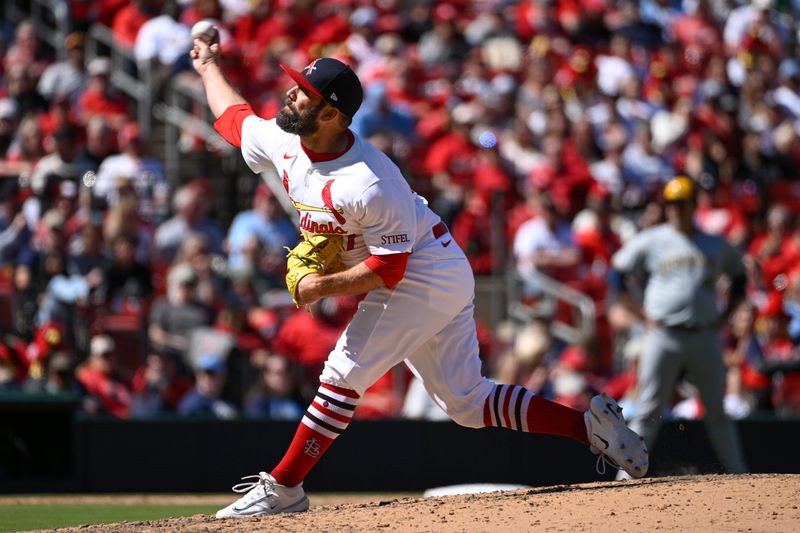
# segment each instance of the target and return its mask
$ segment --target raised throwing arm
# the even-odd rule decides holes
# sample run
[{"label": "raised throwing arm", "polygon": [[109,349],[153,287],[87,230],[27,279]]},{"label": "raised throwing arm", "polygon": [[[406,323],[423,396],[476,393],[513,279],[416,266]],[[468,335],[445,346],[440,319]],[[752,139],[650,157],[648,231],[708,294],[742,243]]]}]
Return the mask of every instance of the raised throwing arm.
[{"label": "raised throwing arm", "polygon": [[208,103],[213,113],[218,119],[229,106],[248,103],[227,81],[219,65],[220,51],[220,46],[218,38],[208,43],[199,38],[193,38],[193,48],[190,53],[194,67],[200,76],[205,88]]}]

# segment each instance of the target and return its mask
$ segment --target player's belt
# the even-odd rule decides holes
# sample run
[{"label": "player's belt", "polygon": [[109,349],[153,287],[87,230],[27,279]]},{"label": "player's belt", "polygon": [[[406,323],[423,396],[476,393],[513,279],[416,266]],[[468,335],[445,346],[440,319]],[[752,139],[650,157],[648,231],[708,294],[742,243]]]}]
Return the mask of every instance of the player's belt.
[{"label": "player's belt", "polygon": [[432,233],[435,239],[437,239],[448,232],[448,229],[445,223],[441,221],[432,227]]}]

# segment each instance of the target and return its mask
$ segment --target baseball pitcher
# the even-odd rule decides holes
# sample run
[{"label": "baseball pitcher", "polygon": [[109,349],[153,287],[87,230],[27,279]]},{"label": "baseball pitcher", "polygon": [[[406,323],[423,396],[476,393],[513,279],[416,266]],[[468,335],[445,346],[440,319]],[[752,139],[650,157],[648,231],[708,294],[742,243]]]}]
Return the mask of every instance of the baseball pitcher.
[{"label": "baseball pitcher", "polygon": [[274,120],[260,119],[220,72],[218,42],[196,37],[190,57],[205,86],[209,106],[216,117],[215,128],[228,142],[240,148],[245,161],[255,173],[275,165],[286,192],[298,212],[304,241],[289,254],[287,285],[297,305],[305,305],[331,295],[367,294],[330,355],[321,374],[318,393],[306,412],[283,459],[270,473],[262,472],[233,489],[245,495],[216,514],[222,518],[305,511],[309,503],[302,486],[303,479],[337,437],[348,427],[361,395],[376,379],[403,360],[442,409],[458,423],[468,427],[500,426],[520,431],[557,434],[583,442],[636,477],[644,475],[648,465],[647,451],[640,437],[626,427],[616,403],[607,396],[594,397],[589,411],[582,413],[533,395],[522,387],[495,383],[481,376],[473,311],[474,278],[467,259],[437,215],[411,189],[397,167],[381,152],[347,129],[363,98],[359,79],[347,65],[333,58],[318,58],[300,71],[281,66],[296,84],[286,93],[285,104]]}]

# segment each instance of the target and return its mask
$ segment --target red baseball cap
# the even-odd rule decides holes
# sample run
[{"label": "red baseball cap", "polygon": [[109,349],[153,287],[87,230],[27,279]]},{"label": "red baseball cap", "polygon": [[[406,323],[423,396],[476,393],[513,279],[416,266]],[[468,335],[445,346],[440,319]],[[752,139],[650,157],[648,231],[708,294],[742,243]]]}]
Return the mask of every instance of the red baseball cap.
[{"label": "red baseball cap", "polygon": [[280,66],[300,87],[322,99],[351,118],[358,111],[363,99],[363,89],[357,76],[348,65],[334,58],[321,58],[315,60],[301,70],[302,72],[293,69],[282,64]]}]

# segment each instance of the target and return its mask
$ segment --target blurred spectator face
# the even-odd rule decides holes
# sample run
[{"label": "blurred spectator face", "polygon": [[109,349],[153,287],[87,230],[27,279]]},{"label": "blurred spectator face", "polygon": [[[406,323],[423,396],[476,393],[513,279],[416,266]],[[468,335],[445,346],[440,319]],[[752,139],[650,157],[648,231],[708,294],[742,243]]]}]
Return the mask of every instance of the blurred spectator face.
[{"label": "blurred spectator face", "polygon": [[58,275],[61,275],[65,273],[65,267],[62,255],[57,253],[51,253],[46,256],[44,260],[44,269],[46,276],[48,279]]},{"label": "blurred spectator face", "polygon": [[652,141],[650,130],[648,124],[642,124],[637,127],[635,137],[637,144],[639,144],[646,153],[651,154],[653,153]]},{"label": "blurred spectator face", "polygon": [[179,215],[192,226],[199,222],[202,217],[202,206],[198,191],[190,187],[184,187],[177,192],[174,202],[174,206]]},{"label": "blurred spectator face", "polygon": [[637,100],[641,99],[641,85],[639,80],[635,77],[630,77],[622,84],[621,89],[621,96],[628,99],[633,100]]},{"label": "blurred spectator face", "polygon": [[656,225],[662,222],[664,214],[662,206],[655,202],[651,202],[646,205],[644,210],[637,221],[638,226],[642,229],[646,229]]},{"label": "blurred spectator face", "polygon": [[543,142],[542,149],[544,156],[548,158],[550,164],[556,167],[560,166],[562,160],[563,146],[563,141],[560,135],[548,135]]},{"label": "blurred spectator face", "polygon": [[78,68],[82,68],[84,61],[84,38],[82,34],[76,33],[71,33],[65,40],[65,47],[67,50],[67,61],[75,67]]},{"label": "blurred spectator face", "polygon": [[120,149],[124,152],[135,156],[139,156],[144,153],[144,140],[142,137],[141,132],[137,124],[131,123],[123,127],[120,131],[118,137],[118,142]]},{"label": "blurred spectator face", "polygon": [[731,318],[731,333],[737,338],[747,337],[752,331],[755,318],[754,310],[752,305],[746,302],[742,302],[736,309]]},{"label": "blurred spectator face", "polygon": [[534,200],[534,205],[537,213],[542,219],[548,227],[553,228],[557,221],[557,214],[552,199],[547,194],[538,194]]},{"label": "blurred spectator face", "polygon": [[218,20],[222,18],[222,10],[218,1],[219,0],[195,0],[195,8],[201,16],[203,18],[212,18]]},{"label": "blurred spectator face", "polygon": [[9,96],[13,97],[17,97],[33,89],[33,81],[28,72],[28,66],[24,64],[15,64],[7,71],[5,79],[6,89]]},{"label": "blurred spectator face", "polygon": [[124,234],[115,238],[113,246],[114,259],[116,263],[122,266],[130,266],[134,264],[136,245],[135,238]]},{"label": "blurred spectator face", "polygon": [[55,212],[51,212],[46,215],[46,219],[43,223],[44,228],[44,232],[42,233],[41,246],[45,253],[52,253],[59,256],[64,251],[66,242],[63,230],[63,217]]},{"label": "blurred spectator face", "polygon": [[181,263],[172,267],[168,275],[168,294],[170,302],[174,305],[178,306],[187,304],[191,299],[194,288],[197,282],[197,278],[191,266],[186,263]]},{"label": "blurred spectator face", "polygon": [[272,355],[266,361],[263,372],[264,382],[271,393],[276,396],[287,396],[291,393],[293,386],[290,370],[290,363],[286,358],[276,355]]},{"label": "blurred spectator face", "polygon": [[206,240],[203,236],[197,235],[191,235],[184,242],[179,255],[186,261],[193,262],[201,256],[207,253],[207,245]]},{"label": "blurred spectator face", "polygon": [[108,73],[102,72],[94,72],[90,71],[89,86],[99,93],[103,94],[107,94],[111,87]]},{"label": "blurred spectator face", "polygon": [[21,23],[18,27],[15,37],[15,45],[29,51],[35,51],[38,47],[38,42],[35,30],[32,23],[26,21]]},{"label": "blurred spectator face", "polygon": [[239,304],[247,307],[256,306],[258,302],[257,299],[257,295],[253,286],[251,276],[242,274],[239,274],[231,279],[231,290],[237,299]]},{"label": "blurred spectator face", "polygon": [[170,360],[156,353],[152,353],[148,355],[145,364],[148,372],[152,373],[154,375],[162,375],[166,373],[169,365]]},{"label": "blurred spectator face", "polygon": [[101,227],[93,224],[88,224],[82,229],[81,234],[85,251],[92,255],[98,255],[102,249],[104,242]]},{"label": "blurred spectator face", "polygon": [[176,298],[173,303],[178,304],[184,304],[190,301],[195,287],[196,283],[188,281],[178,284]]},{"label": "blurred spectator face", "polygon": [[196,375],[196,388],[204,397],[217,399],[221,397],[226,381],[226,375],[223,369],[200,369]]},{"label": "blurred spectator face", "polygon": [[24,265],[20,265],[22,266],[18,266],[14,269],[13,280],[14,288],[18,291],[23,291],[30,287],[31,281],[31,273],[30,268]]},{"label": "blurred spectator face", "polygon": [[266,219],[271,220],[275,219],[282,212],[280,204],[275,196],[266,184],[260,184],[256,190],[253,203],[253,208]]},{"label": "blurred spectator face", "polygon": [[54,207],[65,220],[69,218],[74,213],[75,209],[77,193],[77,185],[73,182],[69,181],[65,181],[59,184],[59,188],[58,193]]},{"label": "blurred spectator face", "polygon": [[760,159],[761,155],[760,147],[761,143],[760,136],[756,133],[748,133],[744,138],[742,144],[743,156],[755,159]]},{"label": "blurred spectator face", "polygon": [[53,138],[55,151],[61,158],[64,162],[70,162],[74,160],[77,153],[77,148],[75,142],[75,132],[68,128],[62,128],[54,134]]},{"label": "blurred spectator face", "polygon": [[9,98],[0,99],[0,138],[6,138],[10,140],[14,133],[18,123],[18,107],[16,102]]},{"label": "blurred spectator face", "polygon": [[699,188],[697,194],[697,202],[698,206],[706,208],[713,206],[713,195],[712,191],[704,188]]},{"label": "blurred spectator face", "polygon": [[24,157],[28,160],[32,160],[41,156],[43,152],[42,140],[42,136],[35,119],[29,118],[24,120],[20,127],[19,132],[21,143],[21,151]]},{"label": "blurred spectator face", "polygon": [[781,312],[769,314],[763,318],[763,330],[765,342],[767,343],[778,340],[783,339],[787,336],[787,321],[786,316]]},{"label": "blurred spectator face", "polygon": [[7,223],[10,223],[18,211],[19,206],[18,185],[11,180],[13,179],[7,179],[3,182],[0,182],[0,215],[4,216]]},{"label": "blurred spectator face", "polygon": [[66,352],[56,352],[48,359],[46,390],[50,393],[55,393],[69,390],[74,382],[74,377],[71,358]]},{"label": "blurred spectator face", "polygon": [[212,275],[212,257],[208,249],[207,240],[203,235],[193,234],[185,240],[177,256],[189,264],[194,271],[200,278],[205,279]]},{"label": "blurred spectator face", "polygon": [[112,373],[113,365],[111,360],[112,352],[110,351],[106,351],[99,353],[93,353],[90,355],[89,362],[91,368],[105,375],[109,375]]},{"label": "blurred spectator face", "polygon": [[88,122],[86,133],[87,133],[86,146],[87,150],[94,156],[105,156],[109,154],[113,151],[113,141],[112,132],[106,120],[99,116],[95,116]]},{"label": "blurred spectator face", "polygon": [[790,218],[790,214],[787,208],[782,205],[776,205],[769,208],[767,215],[767,222],[769,230],[776,233],[784,233],[788,227]]}]

